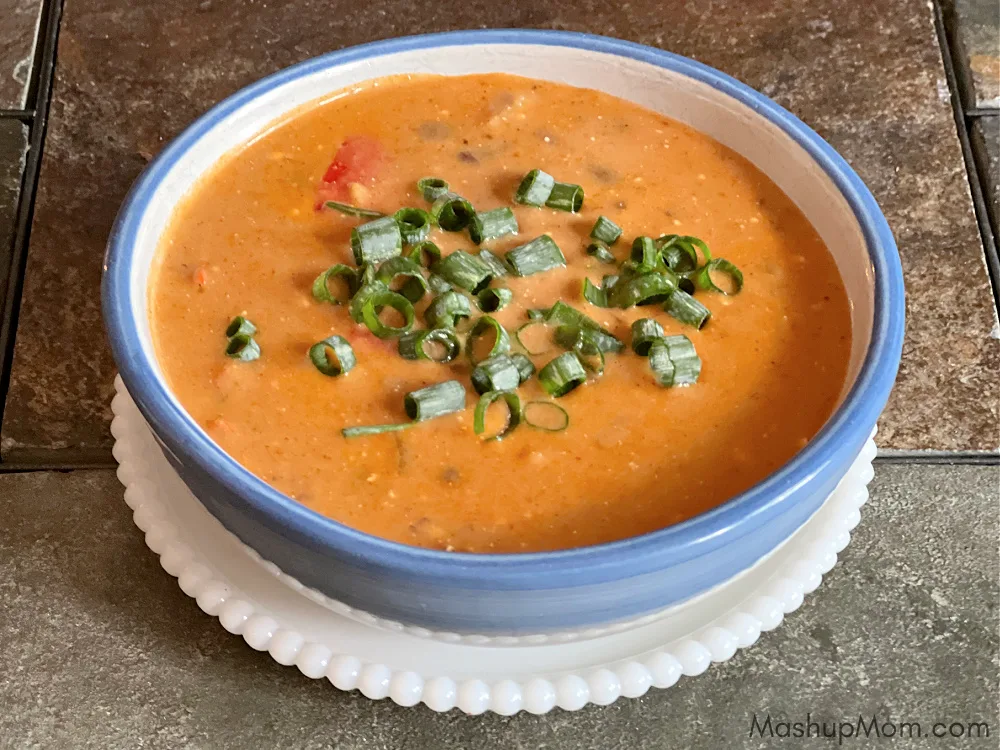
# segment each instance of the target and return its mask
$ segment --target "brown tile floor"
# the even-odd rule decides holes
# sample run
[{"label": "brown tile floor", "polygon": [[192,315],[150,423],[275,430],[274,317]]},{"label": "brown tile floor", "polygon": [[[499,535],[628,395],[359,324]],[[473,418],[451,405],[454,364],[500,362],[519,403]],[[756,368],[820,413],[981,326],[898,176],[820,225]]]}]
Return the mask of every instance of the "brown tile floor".
[{"label": "brown tile floor", "polygon": [[0,119],[0,314],[2,314],[11,265],[18,201],[27,146],[28,128],[16,119]]},{"label": "brown tile floor", "polygon": [[956,52],[967,74],[968,89],[965,99],[966,106],[971,109],[1000,111],[1000,4],[993,0],[949,0],[954,9]]},{"label": "brown tile floor", "polygon": [[[109,458],[108,409],[114,368],[103,337],[97,293],[103,244],[122,197],[149,157],[196,115],[228,93],[262,75],[306,57],[371,38],[480,25],[595,30],[688,54],[733,74],[785,104],[834,142],[873,188],[899,240],[909,290],[908,331],[899,383],[882,422],[880,439],[883,449],[997,452],[1000,429],[997,395],[983,390],[1000,366],[1000,341],[990,337],[996,320],[930,10],[923,0],[822,0],[805,4],[789,1],[676,6],[668,13],[654,0],[623,5],[606,0],[590,0],[570,14],[557,6],[443,2],[433,12],[415,17],[401,0],[331,6],[319,0],[264,4],[211,0],[198,4],[194,18],[175,1],[134,7],[116,0],[65,0],[52,111],[45,148],[0,452],[5,461],[97,461]],[[949,357],[940,356],[942,336],[948,341]]]},{"label": "brown tile floor", "polygon": [[43,4],[43,0],[0,0],[0,109],[18,110],[28,108],[27,98],[35,46]]}]

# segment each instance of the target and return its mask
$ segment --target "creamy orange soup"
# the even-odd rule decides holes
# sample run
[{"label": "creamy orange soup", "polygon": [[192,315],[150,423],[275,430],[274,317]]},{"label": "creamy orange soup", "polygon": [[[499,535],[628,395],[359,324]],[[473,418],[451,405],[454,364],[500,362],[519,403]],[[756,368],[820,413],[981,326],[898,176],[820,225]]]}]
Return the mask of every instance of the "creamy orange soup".
[{"label": "creamy orange soup", "polygon": [[[549,550],[605,542],[660,529],[712,508],[764,478],[797,453],[829,417],[844,385],[851,337],[848,299],[831,254],[795,204],[752,164],[717,142],[677,122],[604,93],[503,75],[397,77],[370,82],[294,114],[219,163],[180,205],[162,242],[150,284],[152,326],[158,360],[179,401],[220,446],[257,476],[316,511],[360,530],[399,542],[439,549],[484,552]],[[569,416],[567,429],[552,433],[521,424],[500,442],[474,433],[472,367],[465,352],[448,364],[402,359],[396,338],[380,339],[351,319],[348,307],[314,299],[315,277],[336,262],[354,266],[350,230],[367,221],[318,207],[329,198],[389,214],[404,206],[429,209],[415,182],[426,175],[439,176],[480,211],[511,206],[520,232],[482,244],[497,256],[547,233],[565,255],[565,266],[528,276],[496,278],[490,286],[510,288],[513,302],[492,316],[511,333],[528,320],[527,312],[563,300],[622,340],[625,351],[607,354],[604,372],[557,400],[548,396],[535,375],[517,388],[521,401],[554,400]],[[743,291],[729,295],[699,288],[693,294],[713,315],[701,330],[677,321],[658,304],[620,309],[595,307],[581,297],[581,282],[619,271],[586,253],[589,232],[601,214],[625,232],[611,250],[620,266],[637,236],[694,235],[743,271]],[[702,363],[696,384],[669,387],[658,384],[648,359],[631,351],[631,324],[642,317],[657,320],[666,336],[687,335]],[[406,422],[405,394],[450,379],[465,386],[465,408],[398,432],[345,439],[343,427]],[[524,174],[536,168],[585,190],[585,200],[577,213],[517,204],[512,199]],[[311,345],[336,333],[349,341],[358,362],[346,375],[324,376],[307,356]],[[239,314],[254,322],[260,358],[244,362],[226,356],[226,326]],[[429,236],[446,255],[457,249],[479,253],[467,232],[436,229]],[[481,313],[473,300],[471,318],[457,325],[461,341]],[[422,328],[430,293],[416,304],[416,328]],[[503,422],[502,401],[489,412],[488,429]],[[539,370],[563,349],[529,357]]]}]

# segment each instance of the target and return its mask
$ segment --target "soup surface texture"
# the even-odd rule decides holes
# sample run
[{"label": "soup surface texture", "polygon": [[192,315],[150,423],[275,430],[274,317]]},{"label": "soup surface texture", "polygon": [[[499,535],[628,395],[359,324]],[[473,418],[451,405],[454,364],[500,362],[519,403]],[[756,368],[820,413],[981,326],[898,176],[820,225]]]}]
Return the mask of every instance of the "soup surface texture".
[{"label": "soup surface texture", "polygon": [[[844,386],[851,336],[848,299],[831,254],[793,202],[748,161],[713,140],[668,118],[600,92],[498,74],[460,77],[397,77],[370,82],[294,114],[223,160],[180,205],[161,244],[150,283],[150,313],[157,355],[171,389],[190,414],[224,450],[262,479],[318,512],[381,538],[438,549],[480,552],[538,551],[588,545],[650,532],[709,510],[766,477],[800,450],[830,415]],[[565,255],[566,266],[521,278],[506,276],[492,285],[510,288],[513,301],[493,316],[511,333],[528,320],[527,311],[564,301],[601,324],[625,344],[624,352],[607,354],[604,372],[556,401],[570,416],[567,429],[551,433],[522,424],[501,441],[486,441],[474,433],[470,361],[465,352],[448,364],[402,359],[395,338],[380,339],[352,320],[348,306],[319,301],[311,294],[315,277],[337,262],[354,266],[350,230],[368,221],[316,206],[330,198],[390,214],[403,206],[429,208],[415,183],[427,175],[440,176],[479,210],[512,207],[520,232],[482,244],[497,256],[548,233]],[[713,315],[702,329],[682,324],[656,305],[604,309],[582,299],[581,284],[618,271],[585,252],[597,216],[605,215],[625,231],[611,250],[619,262],[628,257],[635,236],[694,235],[742,270],[745,285],[737,295],[699,289],[694,295]],[[647,359],[630,350],[632,321],[654,318],[668,335],[686,334],[703,362],[696,384],[662,388]],[[350,426],[408,422],[402,402],[409,391],[453,379],[466,387],[466,409],[396,432],[346,439],[340,430]],[[578,214],[514,203],[513,197],[524,174],[535,167],[585,189],[585,200]],[[358,362],[339,378],[322,374],[307,356],[311,345],[335,333],[350,341]],[[256,324],[260,358],[245,362],[225,356],[227,325],[239,314]],[[435,230],[429,236],[446,255],[457,249],[478,252],[467,231]],[[522,401],[551,400],[534,376],[518,388]],[[555,347],[531,358],[538,369],[564,350]],[[481,313],[473,300],[472,317],[458,326],[460,340]],[[503,420],[499,402],[490,413],[488,428]],[[415,305],[420,329],[429,294]]]}]

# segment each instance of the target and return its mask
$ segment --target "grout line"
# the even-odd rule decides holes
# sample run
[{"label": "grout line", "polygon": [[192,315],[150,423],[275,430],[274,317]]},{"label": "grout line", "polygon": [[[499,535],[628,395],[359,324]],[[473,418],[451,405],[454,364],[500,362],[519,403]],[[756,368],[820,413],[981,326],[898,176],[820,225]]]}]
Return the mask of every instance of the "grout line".
[{"label": "grout line", "polygon": [[27,253],[37,185],[41,166],[41,158],[54,74],[56,47],[64,0],[49,0],[43,12],[44,36],[39,43],[38,72],[34,115],[30,124],[29,146],[22,178],[22,187],[18,209],[8,282],[0,301],[3,305],[0,321],[0,425],[5,406],[13,354],[14,337],[22,284],[27,260]]},{"label": "grout line", "polygon": [[933,5],[935,25],[950,95],[954,118],[966,168],[968,183],[980,232],[986,264],[992,287],[995,314],[1000,308],[1000,257],[998,257],[995,239],[991,227],[980,176],[970,142],[966,117],[964,113],[954,59],[952,55],[940,0],[934,0]]},{"label": "grout line", "polygon": [[1000,109],[992,108],[968,107],[965,111],[966,118],[981,118],[1000,117]]},{"label": "grout line", "polygon": [[0,119],[16,119],[28,123],[32,120],[35,114],[34,110],[4,109],[0,109]]}]

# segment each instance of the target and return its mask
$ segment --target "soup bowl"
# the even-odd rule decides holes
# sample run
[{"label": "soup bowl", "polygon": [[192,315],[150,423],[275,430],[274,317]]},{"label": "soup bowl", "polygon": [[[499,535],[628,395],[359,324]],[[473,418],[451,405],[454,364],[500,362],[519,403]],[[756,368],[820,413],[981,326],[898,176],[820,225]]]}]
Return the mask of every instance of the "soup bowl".
[{"label": "soup bowl", "polygon": [[[844,476],[872,432],[894,381],[901,350],[905,304],[900,264],[892,235],[870,192],[842,158],[812,130],[775,103],[725,74],[683,57],[636,44],[576,33],[515,30],[462,32],[402,38],[346,49],[301,63],[241,90],[202,116],[164,150],[136,182],[119,215],[107,247],[102,292],[105,321],[120,375],[170,463],[200,502],[222,525],[265,560],[340,606],[415,628],[463,634],[567,633],[645,619],[745,571],[788,539],[823,503]],[[748,158],[794,200],[830,248],[850,297],[853,338],[848,379],[835,412],[817,435],[784,466],[753,487],[712,510],[665,529],[612,543],[554,552],[484,555],[446,552],[407,546],[362,533],[310,510],[247,471],[209,438],[170,392],[155,356],[148,317],[147,282],[154,254],[176,206],[215,162],[289,112],[329,93],[371,78],[403,73],[466,74],[493,72],[517,74],[605,91],[688,124]]]}]

